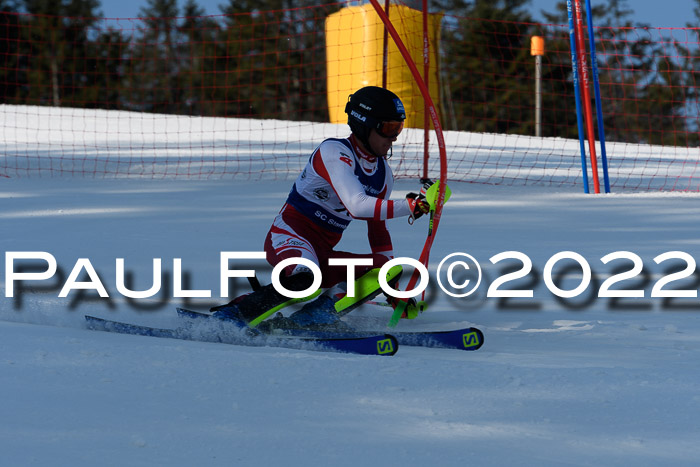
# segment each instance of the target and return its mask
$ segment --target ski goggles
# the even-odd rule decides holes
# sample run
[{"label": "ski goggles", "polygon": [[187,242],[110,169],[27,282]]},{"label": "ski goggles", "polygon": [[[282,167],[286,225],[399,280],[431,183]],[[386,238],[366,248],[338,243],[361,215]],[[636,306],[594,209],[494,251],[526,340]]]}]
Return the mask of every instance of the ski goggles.
[{"label": "ski goggles", "polygon": [[380,121],[376,128],[377,133],[381,136],[385,138],[394,138],[398,136],[401,132],[404,126],[404,121]]}]

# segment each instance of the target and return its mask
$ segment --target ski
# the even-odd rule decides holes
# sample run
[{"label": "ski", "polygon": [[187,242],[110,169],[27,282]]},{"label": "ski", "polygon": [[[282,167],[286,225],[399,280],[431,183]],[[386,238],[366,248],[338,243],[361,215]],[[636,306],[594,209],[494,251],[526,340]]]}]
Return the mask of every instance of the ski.
[{"label": "ski", "polygon": [[[484,337],[482,332],[478,329],[473,327],[465,328],[447,331],[432,331],[398,332],[392,331],[392,334],[397,340],[400,345],[435,348],[452,349],[471,351],[477,350],[484,344]],[[349,337],[353,336],[360,337],[372,335],[372,332],[366,331],[333,332],[323,331],[314,331],[294,329],[275,329],[273,332],[287,335],[300,337],[305,336],[321,338],[338,337]]]},{"label": "ski", "polygon": [[86,315],[85,318],[89,329],[116,333],[154,337],[206,342],[213,342],[237,345],[279,347],[306,350],[348,353],[364,355],[383,355],[390,356],[396,353],[399,345],[395,337],[388,334],[376,334],[360,336],[330,336],[326,337],[318,336],[275,335],[250,332],[237,326],[221,326],[185,327],[173,329],[152,327],[127,323]]},{"label": "ski", "polygon": [[[455,349],[471,351],[480,349],[484,342],[484,335],[480,329],[473,327],[444,331],[433,331],[397,332],[392,330],[391,335],[395,337],[400,345]],[[327,338],[352,338],[373,336],[374,332],[357,330],[345,331],[317,331],[297,329],[274,328],[271,335],[284,335],[298,337]],[[211,314],[194,311],[181,308],[176,308],[180,317],[197,320],[214,318]]]},{"label": "ski", "polygon": [[477,350],[483,346],[484,338],[482,331],[474,327],[470,327],[460,329],[445,331],[400,332],[392,332],[400,345],[458,349],[469,351]]}]

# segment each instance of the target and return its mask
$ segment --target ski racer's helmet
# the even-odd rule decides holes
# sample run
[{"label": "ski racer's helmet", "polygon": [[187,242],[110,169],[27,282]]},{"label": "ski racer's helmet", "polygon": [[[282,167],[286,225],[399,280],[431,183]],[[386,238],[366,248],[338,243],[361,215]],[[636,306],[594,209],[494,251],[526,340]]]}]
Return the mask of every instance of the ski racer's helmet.
[{"label": "ski racer's helmet", "polygon": [[405,110],[402,102],[398,96],[392,92],[383,88],[374,86],[368,86],[360,89],[349,96],[344,112],[348,114],[348,123],[353,134],[362,142],[366,149],[374,154],[369,144],[370,129],[374,129],[382,136],[390,138],[397,136],[403,128],[403,124],[406,117]]}]

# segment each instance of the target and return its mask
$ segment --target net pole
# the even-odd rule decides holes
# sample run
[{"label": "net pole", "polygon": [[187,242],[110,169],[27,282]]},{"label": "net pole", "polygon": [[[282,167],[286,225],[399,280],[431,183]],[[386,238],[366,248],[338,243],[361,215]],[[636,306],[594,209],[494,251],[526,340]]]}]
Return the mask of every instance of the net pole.
[{"label": "net pole", "polygon": [[541,84],[542,78],[542,57],[544,54],[544,37],[540,36],[531,36],[531,55],[535,56],[535,136],[542,137],[542,88]]}]

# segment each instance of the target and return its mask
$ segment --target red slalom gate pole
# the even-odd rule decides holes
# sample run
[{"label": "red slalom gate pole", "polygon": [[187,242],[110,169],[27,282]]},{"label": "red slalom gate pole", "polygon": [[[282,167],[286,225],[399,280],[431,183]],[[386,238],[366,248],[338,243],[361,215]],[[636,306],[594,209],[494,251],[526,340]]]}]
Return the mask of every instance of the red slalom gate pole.
[{"label": "red slalom gate pole", "polygon": [[[447,168],[447,160],[445,143],[441,125],[433,101],[425,84],[415,64],[398,33],[379,4],[377,0],[369,0],[384,23],[415,79],[426,102],[436,134],[440,157],[440,183],[438,187],[438,194],[436,200],[436,205],[429,232],[418,260],[427,268],[431,249],[440,221],[446,194]],[[398,323],[401,315],[407,303],[403,298],[393,314],[388,326],[395,327]],[[416,268],[410,278],[406,290],[410,290],[414,288],[420,276],[419,270]]]},{"label": "red slalom gate pole", "polygon": [[591,99],[589,83],[589,75],[585,55],[585,42],[583,32],[583,12],[580,0],[574,0],[575,6],[575,17],[576,43],[580,65],[579,72],[581,75],[580,85],[583,93],[583,101],[586,129],[589,145],[589,149],[591,165],[591,169],[595,193],[600,193],[600,184],[598,175],[596,150],[595,141],[596,143],[591,103]]}]

